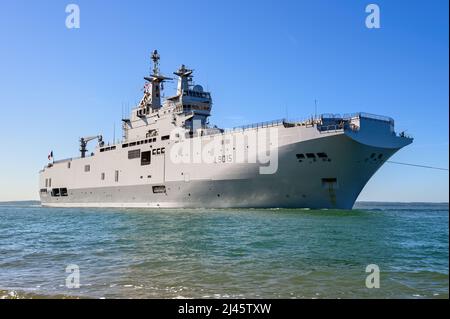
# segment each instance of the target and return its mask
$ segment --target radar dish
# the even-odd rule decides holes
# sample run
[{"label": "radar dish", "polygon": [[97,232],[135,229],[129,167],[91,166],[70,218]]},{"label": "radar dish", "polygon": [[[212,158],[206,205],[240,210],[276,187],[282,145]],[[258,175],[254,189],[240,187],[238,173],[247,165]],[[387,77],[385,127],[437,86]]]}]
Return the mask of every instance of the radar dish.
[{"label": "radar dish", "polygon": [[203,92],[203,87],[200,85],[195,85],[192,90],[196,92]]}]

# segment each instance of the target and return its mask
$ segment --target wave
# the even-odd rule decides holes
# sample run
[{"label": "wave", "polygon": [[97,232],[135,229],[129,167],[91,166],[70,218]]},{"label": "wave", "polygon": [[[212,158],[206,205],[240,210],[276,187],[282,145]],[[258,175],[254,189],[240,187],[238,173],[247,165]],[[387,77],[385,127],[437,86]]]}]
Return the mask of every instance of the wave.
[{"label": "wave", "polygon": [[77,296],[62,294],[46,294],[36,293],[18,290],[4,290],[0,289],[0,299],[90,299],[87,297]]}]

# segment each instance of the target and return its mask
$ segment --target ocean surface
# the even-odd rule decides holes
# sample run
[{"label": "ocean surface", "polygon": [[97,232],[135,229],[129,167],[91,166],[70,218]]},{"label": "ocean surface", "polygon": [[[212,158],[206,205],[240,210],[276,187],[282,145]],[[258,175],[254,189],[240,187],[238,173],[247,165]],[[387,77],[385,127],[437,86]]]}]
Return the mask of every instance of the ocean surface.
[{"label": "ocean surface", "polygon": [[[276,298],[449,298],[449,205],[442,204],[358,203],[353,211],[274,209],[157,209],[75,209],[41,208],[38,202],[0,203],[0,298]],[[380,268],[380,288],[367,289],[366,284],[366,266],[374,263]],[[66,288],[67,265],[78,265],[80,275],[80,288]]]}]

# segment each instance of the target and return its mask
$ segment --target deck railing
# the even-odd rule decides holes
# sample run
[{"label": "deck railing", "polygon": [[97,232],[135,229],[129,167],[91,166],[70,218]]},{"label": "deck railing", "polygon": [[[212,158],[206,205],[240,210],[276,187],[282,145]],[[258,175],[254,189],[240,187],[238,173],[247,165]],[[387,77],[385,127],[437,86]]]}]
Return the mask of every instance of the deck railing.
[{"label": "deck railing", "polygon": [[246,125],[234,127],[232,129],[224,130],[227,132],[239,131],[244,130],[256,128],[264,128],[278,126],[287,123],[286,119],[277,119],[279,120],[266,121],[264,122],[254,123]]},{"label": "deck railing", "polygon": [[339,114],[333,114],[329,113],[323,114],[322,113],[321,118],[342,119],[347,119],[345,120],[356,118],[367,118],[381,121],[386,122],[393,123],[394,121],[391,117],[379,115],[369,113],[361,112],[357,112],[359,113]]}]

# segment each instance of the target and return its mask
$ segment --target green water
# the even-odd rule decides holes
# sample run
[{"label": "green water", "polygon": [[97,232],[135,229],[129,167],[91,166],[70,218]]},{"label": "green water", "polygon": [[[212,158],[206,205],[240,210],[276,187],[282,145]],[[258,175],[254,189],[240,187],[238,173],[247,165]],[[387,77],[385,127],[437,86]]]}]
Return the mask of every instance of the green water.
[{"label": "green water", "polygon": [[[66,297],[125,298],[448,298],[449,241],[448,204],[411,204],[359,203],[354,211],[321,210],[254,209],[188,210],[180,209],[158,210],[132,209],[49,209],[32,202],[0,203],[0,298]],[[66,268],[70,263],[80,267],[80,289],[70,289],[65,286]],[[367,274],[365,270],[370,263],[380,267],[380,288],[368,289],[365,284]]]}]

